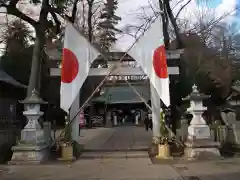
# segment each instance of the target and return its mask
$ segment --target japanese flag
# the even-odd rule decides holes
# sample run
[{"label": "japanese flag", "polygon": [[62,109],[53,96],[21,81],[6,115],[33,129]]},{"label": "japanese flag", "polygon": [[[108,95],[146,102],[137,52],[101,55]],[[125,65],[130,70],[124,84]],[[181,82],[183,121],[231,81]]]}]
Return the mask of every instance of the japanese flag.
[{"label": "japanese flag", "polygon": [[61,108],[68,113],[70,107],[75,99],[88,75],[90,67],[92,63],[98,56],[100,52],[96,50],[84,36],[79,33],[75,28],[72,23],[68,22],[67,21],[67,25],[65,29],[64,48],[63,47],[62,65],[61,76],[60,103]]},{"label": "japanese flag", "polygon": [[158,95],[166,106],[170,106],[169,85],[169,78],[167,68],[166,53],[164,43],[164,39],[162,29],[162,23],[160,15],[155,21],[151,24],[149,28],[138,40],[133,46],[128,53],[129,55],[137,61],[143,70],[150,80],[150,81],[156,90]]}]

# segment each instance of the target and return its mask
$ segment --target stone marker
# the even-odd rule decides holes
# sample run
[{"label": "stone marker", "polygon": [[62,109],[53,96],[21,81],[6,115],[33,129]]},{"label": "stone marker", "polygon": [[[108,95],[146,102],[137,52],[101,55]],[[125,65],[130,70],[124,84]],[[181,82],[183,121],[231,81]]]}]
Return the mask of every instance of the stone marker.
[{"label": "stone marker", "polygon": [[52,142],[52,136],[51,123],[49,122],[44,122],[43,125],[44,134],[46,143],[49,147],[50,146]]},{"label": "stone marker", "polygon": [[235,121],[237,122],[236,123],[232,125],[233,135],[233,137],[230,137],[234,139],[234,144],[235,144],[237,149],[239,149],[240,147],[240,122]]},{"label": "stone marker", "polygon": [[236,112],[235,114],[234,110],[227,108],[229,109],[224,109],[221,113],[222,120],[224,121],[225,125],[230,126],[236,123]]},{"label": "stone marker", "polygon": [[237,150],[238,149],[240,148],[240,121],[239,123],[236,119],[236,115],[235,110],[227,108],[229,109],[225,109],[221,112],[221,116],[223,120],[226,125],[227,132],[226,133],[226,142],[230,143],[236,146]]},{"label": "stone marker", "polygon": [[188,132],[188,120],[186,118],[182,117],[181,120],[181,139],[182,141],[186,141],[187,140]]},{"label": "stone marker", "polygon": [[106,124],[105,127],[110,128],[112,127],[111,114],[111,112],[109,111],[107,111],[105,116],[106,120]]}]

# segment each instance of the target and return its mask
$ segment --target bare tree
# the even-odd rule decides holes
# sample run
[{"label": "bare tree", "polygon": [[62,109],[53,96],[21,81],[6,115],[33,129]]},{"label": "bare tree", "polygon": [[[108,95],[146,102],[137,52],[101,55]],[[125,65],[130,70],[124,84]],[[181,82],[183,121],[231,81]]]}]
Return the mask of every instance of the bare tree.
[{"label": "bare tree", "polygon": [[[123,34],[126,34],[136,39],[140,36],[139,35],[146,31],[150,24],[154,19],[155,18],[155,14],[153,13],[151,14],[146,12],[151,11],[152,11],[152,9],[151,5],[147,5],[149,6],[144,6],[137,9],[136,10],[135,12],[131,13],[129,13],[129,16],[132,17],[136,18],[136,22],[133,24],[126,24],[124,28],[122,30]],[[159,14],[159,9],[158,12]]]},{"label": "bare tree", "polygon": [[[163,30],[165,45],[168,48],[170,41],[172,35],[170,35],[169,31],[169,27],[173,27],[171,28],[170,29],[172,30],[171,33],[174,33],[174,37],[176,37],[178,41],[179,45],[179,48],[183,47],[183,41],[182,41],[180,36],[180,32],[177,21],[178,21],[178,17],[181,13],[184,8],[192,1],[188,0],[188,1],[184,3],[184,0],[178,0],[177,5],[181,5],[181,7],[178,11],[176,16],[174,17],[173,13],[173,9],[176,5],[173,5],[173,8],[170,5],[170,4],[169,0],[159,0],[159,8],[156,8],[156,4],[151,4],[149,1],[149,5],[142,7],[141,7],[134,12],[134,16],[139,21],[138,25],[128,25],[124,28],[123,32],[135,38],[138,37],[139,33],[140,33],[146,30],[149,26],[149,25],[156,16],[160,14],[162,19],[163,25]],[[152,14],[146,12],[150,11],[148,10],[152,10]]]},{"label": "bare tree", "polygon": [[101,11],[103,7],[103,3],[104,4],[102,0],[81,0],[78,5],[78,10],[76,14],[76,21],[75,21],[80,31],[87,35],[87,36],[91,42],[95,42],[96,41],[96,37],[98,34],[97,27],[98,21],[99,23],[99,18],[101,14]]}]

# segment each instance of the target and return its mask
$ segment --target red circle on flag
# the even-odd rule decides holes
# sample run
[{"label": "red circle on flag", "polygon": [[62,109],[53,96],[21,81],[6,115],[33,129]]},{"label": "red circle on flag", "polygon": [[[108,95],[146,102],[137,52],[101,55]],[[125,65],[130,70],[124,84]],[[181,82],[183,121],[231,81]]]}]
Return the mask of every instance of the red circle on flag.
[{"label": "red circle on flag", "polygon": [[166,55],[166,51],[164,45],[163,45],[159,47],[154,51],[153,58],[153,67],[156,75],[160,78],[166,78],[168,77],[167,66]]},{"label": "red circle on flag", "polygon": [[62,65],[61,76],[61,81],[65,83],[71,83],[76,77],[78,73],[79,69],[79,64],[77,58],[74,53],[70,50],[66,48],[64,48],[63,51]]}]

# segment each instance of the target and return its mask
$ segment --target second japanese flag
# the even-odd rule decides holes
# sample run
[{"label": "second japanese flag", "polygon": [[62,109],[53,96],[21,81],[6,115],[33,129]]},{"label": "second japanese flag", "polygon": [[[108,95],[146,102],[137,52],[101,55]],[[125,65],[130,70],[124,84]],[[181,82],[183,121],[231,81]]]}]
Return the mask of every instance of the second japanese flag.
[{"label": "second japanese flag", "polygon": [[148,30],[141,36],[128,53],[129,55],[137,61],[142,68],[146,75],[149,77],[150,81],[156,90],[159,96],[165,105],[168,106],[170,105],[169,86],[169,80],[167,68],[166,53],[164,43],[164,39],[162,29],[162,25],[161,18],[162,17],[158,16],[155,21],[151,24]]}]

